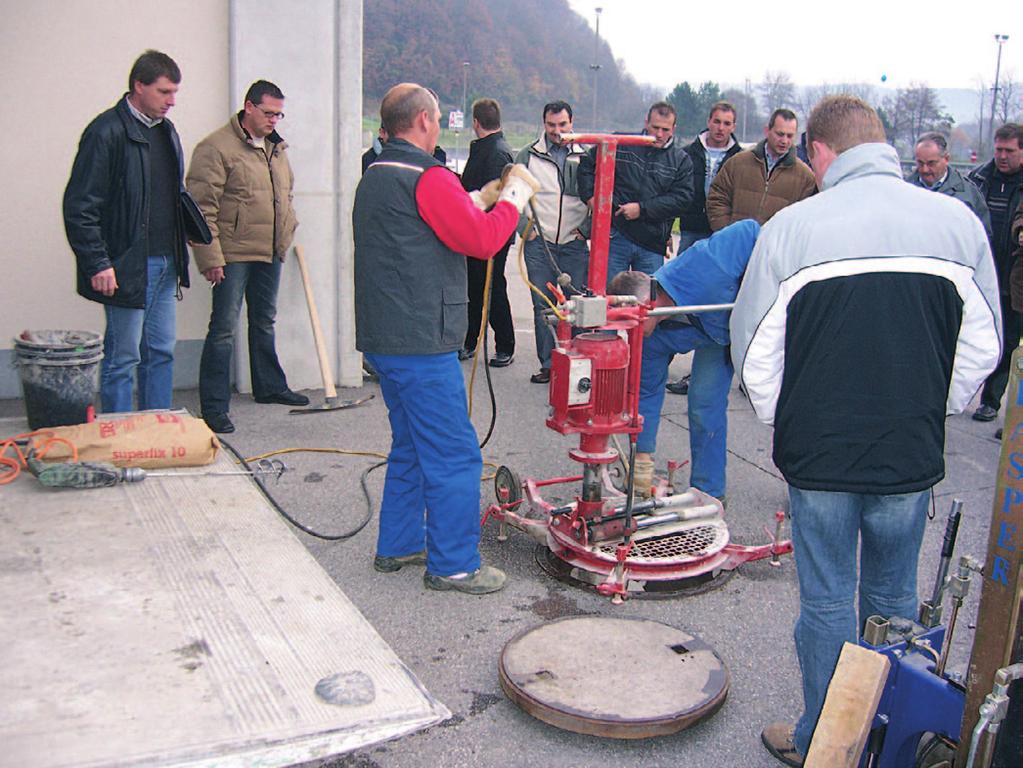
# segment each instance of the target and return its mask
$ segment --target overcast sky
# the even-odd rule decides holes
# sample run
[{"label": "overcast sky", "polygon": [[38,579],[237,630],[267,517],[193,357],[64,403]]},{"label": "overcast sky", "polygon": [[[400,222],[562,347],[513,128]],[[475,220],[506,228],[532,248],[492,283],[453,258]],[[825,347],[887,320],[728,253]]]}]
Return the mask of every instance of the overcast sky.
[{"label": "overcast sky", "polygon": [[667,92],[679,81],[741,84],[748,76],[755,85],[767,70],[785,70],[796,84],[860,82],[882,85],[902,87],[921,81],[935,88],[976,88],[980,77],[990,89],[994,79],[997,54],[996,33],[1010,35],[1002,51],[1001,73],[1023,81],[1023,23],[1019,5],[1011,0],[969,0],[955,3],[939,0],[923,4],[894,0],[846,0],[842,4],[816,1],[777,3],[734,0],[718,3],[636,2],[632,0],[569,0],[569,4],[594,27],[594,7],[602,7],[600,33],[637,81],[658,85]]}]

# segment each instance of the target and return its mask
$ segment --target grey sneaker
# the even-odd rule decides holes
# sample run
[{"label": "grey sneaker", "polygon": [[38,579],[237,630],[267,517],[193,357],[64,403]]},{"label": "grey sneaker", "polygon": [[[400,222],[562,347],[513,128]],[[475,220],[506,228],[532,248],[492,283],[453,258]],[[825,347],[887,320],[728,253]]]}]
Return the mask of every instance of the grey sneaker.
[{"label": "grey sneaker", "polygon": [[484,565],[472,573],[460,578],[437,576],[428,572],[423,575],[424,584],[427,588],[437,590],[454,590],[470,594],[486,594],[499,591],[505,586],[506,576],[504,572],[492,566]]},{"label": "grey sneaker", "polygon": [[407,555],[391,557],[375,556],[373,565],[376,571],[387,573],[395,572],[407,565],[426,565],[426,550]]},{"label": "grey sneaker", "polygon": [[987,404],[980,405],[972,415],[973,420],[985,422],[993,421],[998,416],[998,410]]}]

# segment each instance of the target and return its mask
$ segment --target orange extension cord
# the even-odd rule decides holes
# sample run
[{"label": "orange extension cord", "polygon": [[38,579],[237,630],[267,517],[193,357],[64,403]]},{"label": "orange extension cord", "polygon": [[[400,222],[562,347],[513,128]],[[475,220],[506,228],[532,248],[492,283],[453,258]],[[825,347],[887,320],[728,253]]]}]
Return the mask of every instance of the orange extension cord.
[{"label": "orange extension cord", "polygon": [[[17,441],[31,440],[30,451],[34,451],[37,458],[43,458],[52,447],[57,444],[64,444],[72,451],[70,461],[75,462],[79,459],[76,446],[66,439],[55,436],[51,430],[37,430],[10,437],[0,442],[0,485],[12,482],[27,465],[26,457]],[[8,455],[13,451],[14,456]]]}]

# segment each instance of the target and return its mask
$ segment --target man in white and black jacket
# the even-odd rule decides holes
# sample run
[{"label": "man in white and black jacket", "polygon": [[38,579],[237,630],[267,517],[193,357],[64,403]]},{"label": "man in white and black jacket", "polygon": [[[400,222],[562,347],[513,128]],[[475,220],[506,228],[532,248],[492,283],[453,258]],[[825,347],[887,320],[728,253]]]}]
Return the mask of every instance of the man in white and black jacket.
[{"label": "man in white and black jacket", "polygon": [[[800,613],[793,633],[803,680],[804,711],[797,723],[774,723],[761,736],[770,753],[788,765],[802,766],[843,642],[856,642],[862,622],[870,615],[914,617],[917,609],[916,571],[931,487],[944,477],[945,415],[963,410],[1001,355],[1001,320],[994,264],[985,232],[977,216],[959,202],[903,182],[898,159],[873,108],[850,95],[822,99],[808,119],[808,150],[821,194],[781,210],[763,228],[739,292],[731,320],[732,360],[759,418],[775,427],[773,460],[789,484],[791,526],[800,588]],[[859,620],[853,598],[859,586]],[[861,548],[857,582],[857,543]]]}]

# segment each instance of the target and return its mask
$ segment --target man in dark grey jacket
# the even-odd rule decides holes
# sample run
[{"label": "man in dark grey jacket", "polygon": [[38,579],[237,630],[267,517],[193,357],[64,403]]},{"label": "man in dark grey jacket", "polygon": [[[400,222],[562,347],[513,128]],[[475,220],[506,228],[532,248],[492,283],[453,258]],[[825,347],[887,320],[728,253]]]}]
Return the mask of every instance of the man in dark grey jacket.
[{"label": "man in dark grey jacket", "polygon": [[964,178],[956,169],[949,166],[950,156],[945,136],[937,132],[927,132],[920,136],[915,147],[916,171],[907,177],[907,181],[927,189],[941,193],[962,201],[974,212],[981,221],[990,239],[991,233],[990,219],[986,203],[980,191],[975,185]]}]

